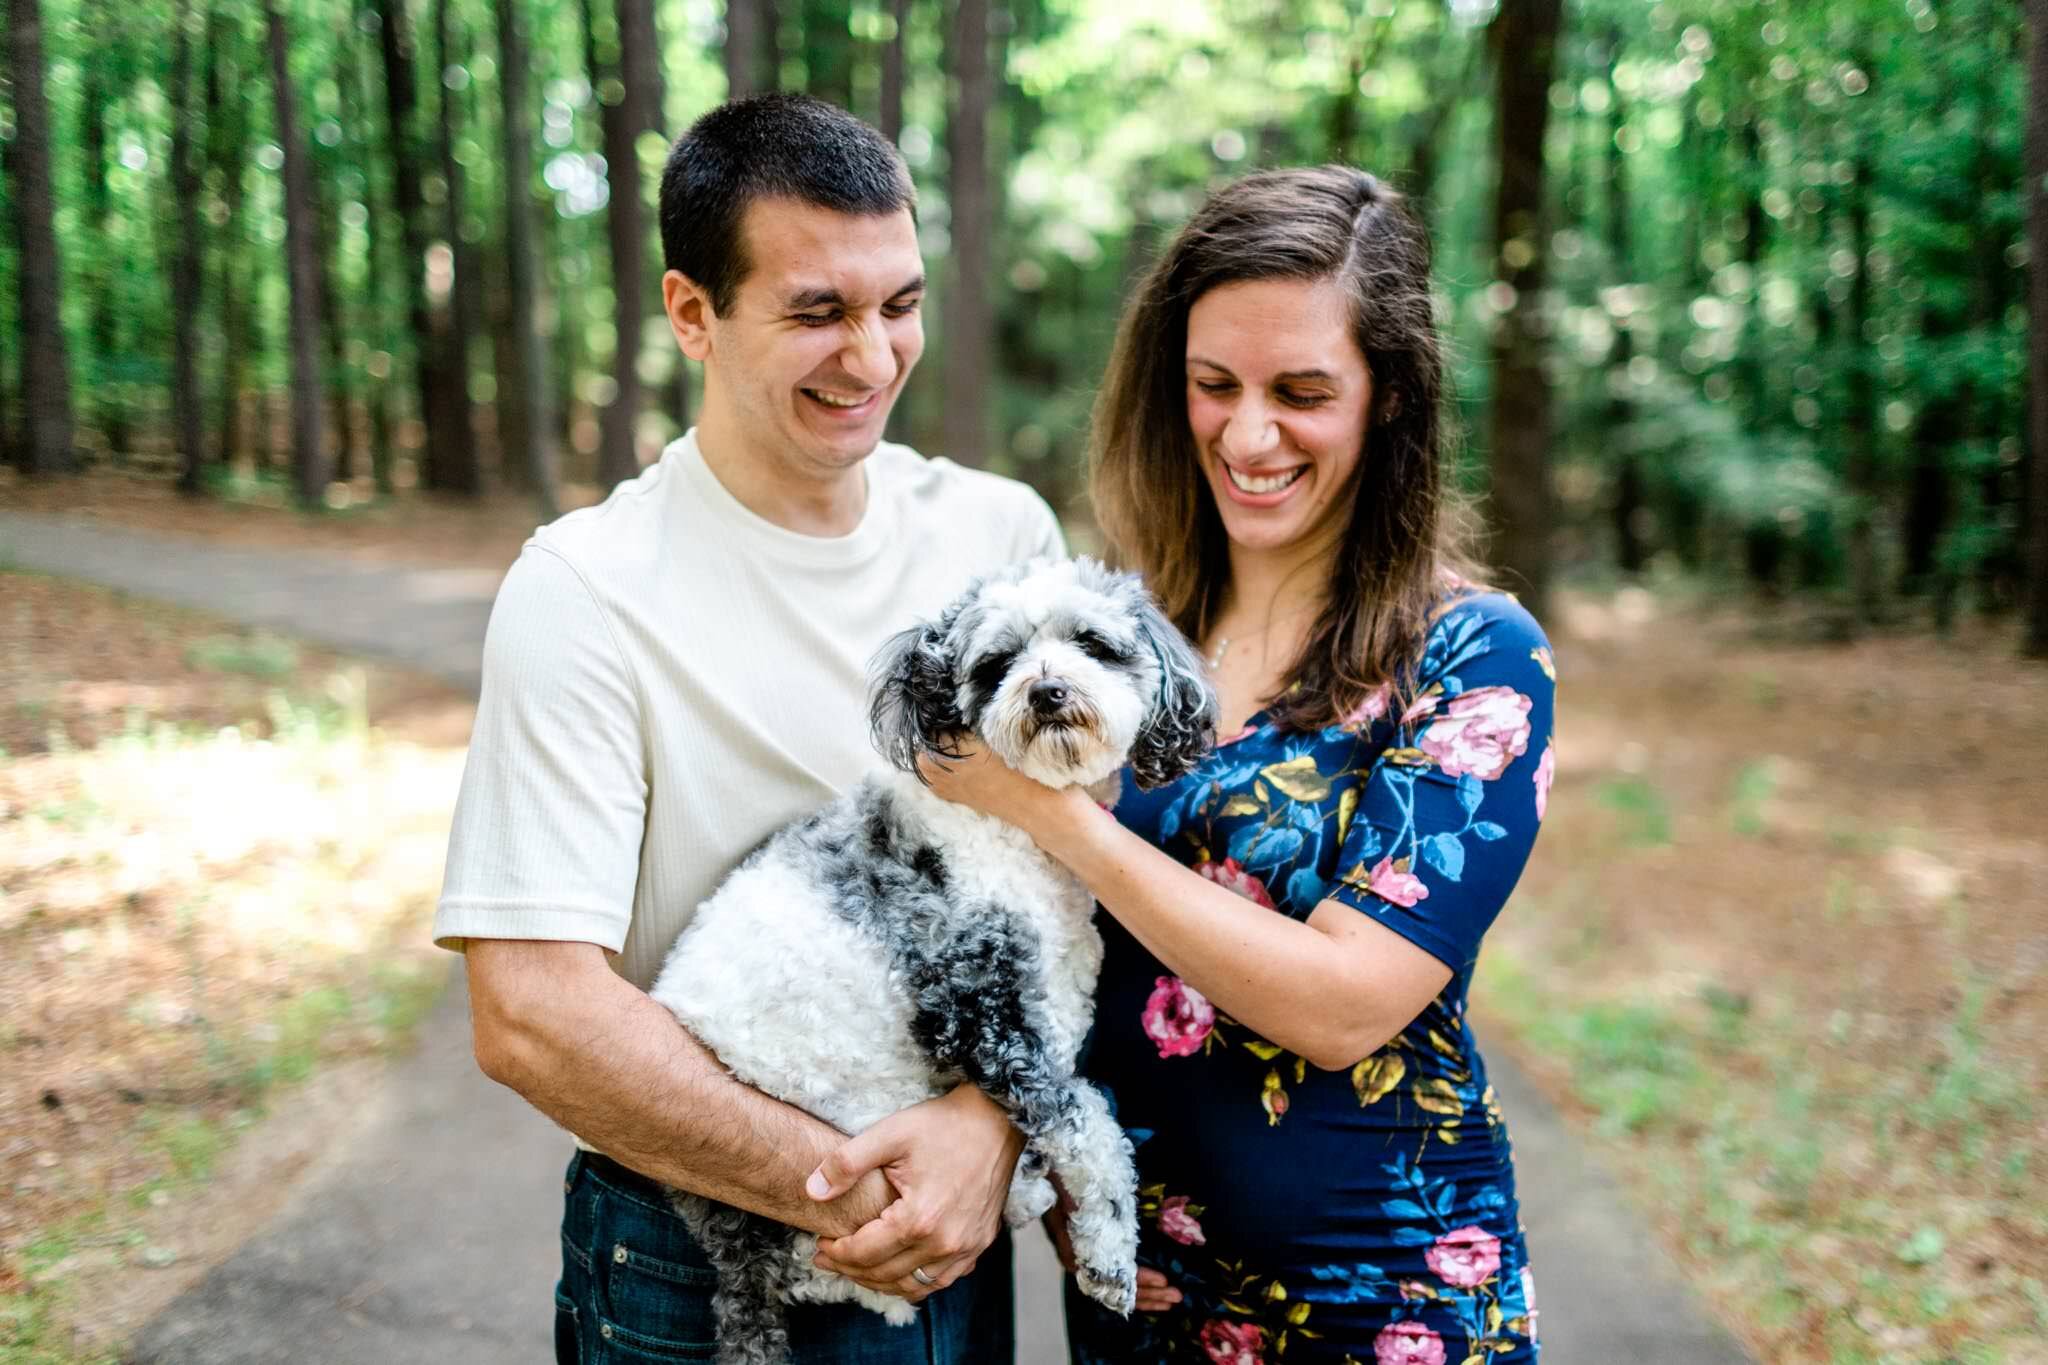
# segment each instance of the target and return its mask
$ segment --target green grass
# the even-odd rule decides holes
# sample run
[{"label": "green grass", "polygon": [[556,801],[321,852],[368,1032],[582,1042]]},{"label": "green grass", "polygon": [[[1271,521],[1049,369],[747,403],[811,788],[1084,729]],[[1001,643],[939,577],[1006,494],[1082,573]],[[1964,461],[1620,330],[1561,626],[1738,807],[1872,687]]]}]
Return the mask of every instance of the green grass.
[{"label": "green grass", "polygon": [[1767,756],[1747,763],[1737,774],[1731,801],[1731,823],[1735,833],[1747,838],[1760,837],[1768,830],[1767,808],[1778,787],[1777,760]]},{"label": "green grass", "polygon": [[184,654],[188,666],[214,672],[240,674],[269,679],[281,679],[293,675],[299,667],[298,648],[289,641],[260,632],[247,635],[223,635],[207,637],[188,646]]},{"label": "green grass", "polygon": [[1624,775],[1606,780],[1596,789],[1595,796],[1599,804],[1617,815],[1623,843],[1639,847],[1657,847],[1671,843],[1671,819],[1668,803],[1652,783],[1639,775]]}]

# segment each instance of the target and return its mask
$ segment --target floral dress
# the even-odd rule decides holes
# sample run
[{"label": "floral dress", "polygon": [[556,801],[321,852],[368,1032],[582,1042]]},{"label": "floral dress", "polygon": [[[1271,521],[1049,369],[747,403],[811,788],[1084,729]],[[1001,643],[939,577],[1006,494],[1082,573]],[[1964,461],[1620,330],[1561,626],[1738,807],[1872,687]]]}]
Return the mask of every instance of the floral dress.
[{"label": "floral dress", "polygon": [[1258,714],[1183,780],[1144,794],[1128,785],[1116,817],[1208,878],[1278,913],[1302,919],[1327,899],[1362,912],[1445,962],[1454,974],[1440,995],[1380,1051],[1347,1070],[1323,1071],[1224,1015],[1104,915],[1107,949],[1085,1070],[1108,1094],[1135,1147],[1140,1178],[1141,1264],[1160,1269],[1184,1297],[1172,1310],[1120,1320],[1070,1291],[1066,1313],[1073,1359],[1080,1363],[1352,1361],[1359,1365],[1525,1365],[1536,1358],[1534,1315],[1507,1133],[1463,1011],[1481,938],[1512,891],[1531,849],[1552,781],[1553,663],[1541,629],[1511,597],[1477,592],[1454,601],[1433,623],[1411,701],[1382,689],[1340,725],[1307,733],[1282,729]]}]

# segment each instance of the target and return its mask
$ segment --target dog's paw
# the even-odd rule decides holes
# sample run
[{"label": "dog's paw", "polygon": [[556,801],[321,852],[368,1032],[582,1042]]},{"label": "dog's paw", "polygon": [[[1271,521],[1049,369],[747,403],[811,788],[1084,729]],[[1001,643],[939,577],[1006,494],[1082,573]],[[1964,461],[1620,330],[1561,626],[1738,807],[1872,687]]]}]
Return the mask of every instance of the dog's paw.
[{"label": "dog's paw", "polygon": [[1078,1284],[1087,1296],[1122,1316],[1128,1316],[1135,1306],[1135,1271],[1127,1268],[1112,1269],[1083,1264],[1076,1273]]},{"label": "dog's paw", "polygon": [[886,1322],[893,1326],[908,1326],[915,1321],[917,1314],[916,1306],[900,1298],[887,1296],[887,1303],[879,1310]]}]

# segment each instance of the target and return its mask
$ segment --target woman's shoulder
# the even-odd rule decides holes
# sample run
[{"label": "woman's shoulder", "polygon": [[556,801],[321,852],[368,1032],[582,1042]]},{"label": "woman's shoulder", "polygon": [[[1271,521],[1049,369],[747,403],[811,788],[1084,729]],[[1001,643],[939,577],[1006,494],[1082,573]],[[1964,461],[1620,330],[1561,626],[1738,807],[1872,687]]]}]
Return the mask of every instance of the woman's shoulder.
[{"label": "woman's shoulder", "polygon": [[1461,583],[1449,588],[1434,614],[1425,639],[1422,681],[1427,682],[1432,675],[1454,670],[1478,656],[1505,652],[1554,677],[1548,638],[1538,621],[1513,594],[1488,587]]}]

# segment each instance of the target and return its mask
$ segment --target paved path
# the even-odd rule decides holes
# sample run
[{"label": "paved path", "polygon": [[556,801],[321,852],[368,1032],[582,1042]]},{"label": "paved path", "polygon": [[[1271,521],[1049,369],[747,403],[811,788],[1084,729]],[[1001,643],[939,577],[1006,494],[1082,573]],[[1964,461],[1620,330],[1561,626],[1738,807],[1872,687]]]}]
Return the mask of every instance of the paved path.
[{"label": "paved path", "polygon": [[[457,982],[425,1024],[419,1051],[393,1067],[381,1098],[336,1140],[337,1150],[271,1224],[142,1332],[133,1358],[168,1365],[364,1365],[489,1365],[546,1360],[565,1136],[475,1069],[469,1054],[464,998]],[[0,512],[0,565],[81,578],[419,667],[475,690],[484,624],[498,575],[471,570],[402,570],[321,556],[216,548],[197,541]],[[1740,1365],[1749,1358],[1702,1316],[1650,1236],[1536,1092],[1497,1052],[1490,1065],[1515,1140],[1519,1182],[1537,1278],[1542,1336],[1551,1365]],[[1036,1230],[1019,1239],[1019,1365],[1060,1362],[1057,1266]]]}]

